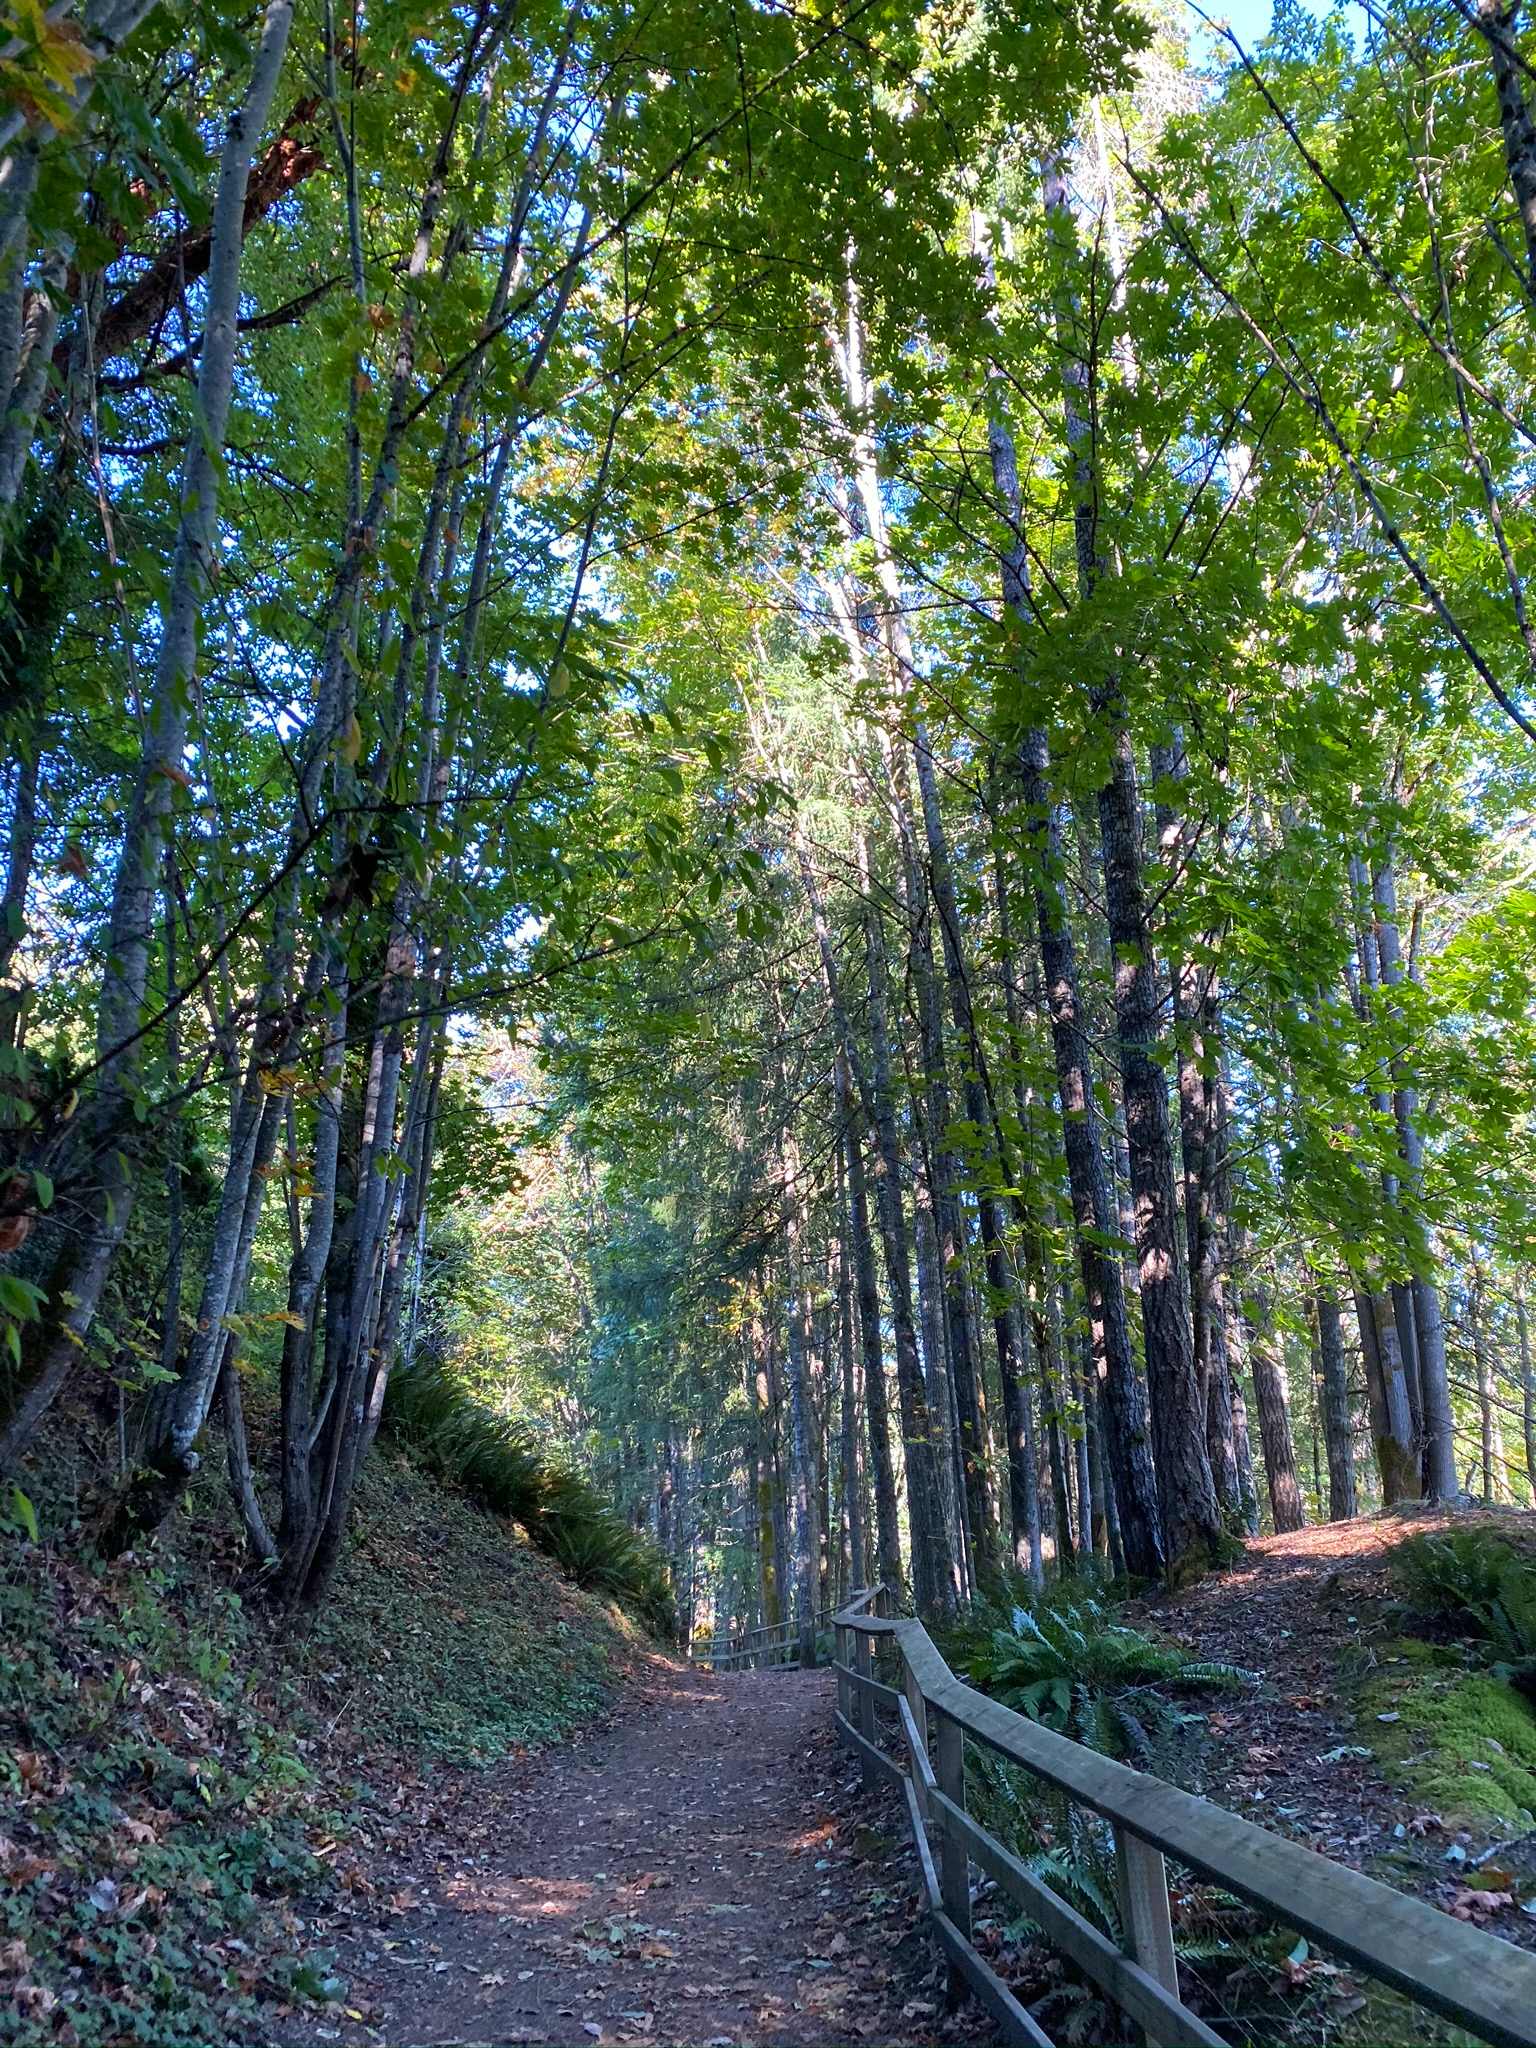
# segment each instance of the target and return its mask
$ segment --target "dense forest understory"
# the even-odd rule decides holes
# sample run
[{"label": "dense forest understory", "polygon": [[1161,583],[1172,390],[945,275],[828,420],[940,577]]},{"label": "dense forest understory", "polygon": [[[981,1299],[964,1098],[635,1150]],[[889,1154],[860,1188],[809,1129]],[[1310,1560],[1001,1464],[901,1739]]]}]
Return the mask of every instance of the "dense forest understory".
[{"label": "dense forest understory", "polygon": [[[92,1783],[99,1731],[178,1673],[236,1726],[221,1792],[182,1762],[181,1799],[242,1803],[292,1698],[359,1750],[501,1758],[596,1713],[639,1631],[659,1658],[777,1628],[812,1665],[831,1609],[878,1582],[974,1681],[1029,1716],[1274,1817],[1374,1868],[1445,1827],[1450,1872],[1536,1827],[1536,1302],[1536,625],[1535,621],[1536,74],[1518,0],[1285,1],[1220,22],[1172,0],[351,0],[269,0],[252,12],[174,0],[6,0],[0,52],[0,1579],[8,1619],[0,1697],[0,1970],[28,2042],[203,2041],[173,2016],[197,1918],[135,1947],[125,1922],[206,1879],[243,1898],[308,1882],[198,1836],[141,1887],[103,1865],[158,1710]],[[1523,1933],[1536,1882],[1524,1850],[1431,1894],[1452,1911]],[[1222,2010],[1229,2032],[1350,2021],[1304,1956],[1262,1957],[1296,1997]],[[1015,1822],[1063,1890],[1091,1900],[1096,1845],[1021,1807]],[[1339,1821],[1263,1782],[1266,1747],[1289,1777],[1365,1763]],[[1294,1593],[1306,1689],[1253,1645]],[[546,1591],[497,1609],[503,1569]]]}]

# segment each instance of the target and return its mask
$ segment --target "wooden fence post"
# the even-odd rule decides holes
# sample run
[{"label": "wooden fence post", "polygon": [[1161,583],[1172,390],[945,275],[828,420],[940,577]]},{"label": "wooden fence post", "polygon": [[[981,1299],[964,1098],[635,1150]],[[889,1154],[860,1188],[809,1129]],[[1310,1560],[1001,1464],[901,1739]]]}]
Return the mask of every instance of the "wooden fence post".
[{"label": "wooden fence post", "polygon": [[1135,1960],[1175,1998],[1179,1992],[1165,1862],[1162,1852],[1118,1823],[1113,1830],[1116,1855],[1117,1885],[1126,1945]]},{"label": "wooden fence post", "polygon": [[838,1668],[837,1675],[837,1697],[838,1707],[844,1718],[851,1721],[850,1702],[851,1684],[843,1668],[850,1662],[849,1631],[840,1624],[835,1630],[835,1657]]},{"label": "wooden fence post", "polygon": [[[872,1694],[863,1687],[857,1687],[858,1726],[866,1741],[873,1746],[876,1742],[875,1704]],[[873,1679],[873,1643],[871,1637],[861,1631],[855,1631],[857,1669],[863,1677]],[[863,1783],[866,1791],[873,1790],[879,1782],[876,1771],[866,1756],[863,1760]]]},{"label": "wooden fence post", "polygon": [[[940,1889],[945,1915],[969,1942],[972,1931],[968,1852],[965,1844],[950,1826],[941,1827]],[[958,1808],[965,1808],[964,1735],[962,1727],[941,1712],[935,1714],[934,1769],[938,1787]],[[963,1981],[952,1966],[951,1981],[952,1990]]]}]

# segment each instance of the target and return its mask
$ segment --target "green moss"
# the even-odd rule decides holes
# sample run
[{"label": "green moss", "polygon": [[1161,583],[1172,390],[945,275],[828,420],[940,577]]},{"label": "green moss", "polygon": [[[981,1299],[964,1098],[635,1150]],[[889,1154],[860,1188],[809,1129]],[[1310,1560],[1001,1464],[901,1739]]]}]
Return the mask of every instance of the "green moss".
[{"label": "green moss", "polygon": [[[1364,1731],[1384,1763],[1416,1797],[1448,1819],[1531,1824],[1536,1811],[1536,1719],[1521,1697],[1499,1678],[1458,1668],[1432,1646],[1408,1641],[1392,1646],[1398,1659],[1365,1689]],[[1382,1722],[1382,1714],[1396,1714],[1396,1721]]]}]

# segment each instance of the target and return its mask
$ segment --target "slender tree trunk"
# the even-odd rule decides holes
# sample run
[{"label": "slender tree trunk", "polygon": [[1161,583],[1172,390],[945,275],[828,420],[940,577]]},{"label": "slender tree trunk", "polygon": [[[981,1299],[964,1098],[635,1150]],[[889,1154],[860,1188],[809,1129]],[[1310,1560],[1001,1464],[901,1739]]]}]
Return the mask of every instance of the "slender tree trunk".
[{"label": "slender tree trunk", "polygon": [[1252,1288],[1253,1324],[1250,1340],[1250,1355],[1259,1415],[1261,1437],[1271,1509],[1277,1534],[1297,1531],[1305,1526],[1305,1511],[1295,1461],[1283,1351],[1274,1328],[1267,1289],[1256,1281]]},{"label": "slender tree trunk", "polygon": [[219,1398],[224,1420],[229,1476],[246,1539],[252,1554],[265,1565],[276,1561],[277,1550],[261,1508],[249,1453],[239,1378],[237,1338],[230,1332],[224,1340],[219,1379]]},{"label": "slender tree trunk", "polygon": [[901,1191],[901,1148],[895,1117],[886,996],[887,972],[878,916],[865,918],[870,965],[868,1002],[871,1060],[867,1095],[875,1137],[876,1192],[895,1346],[912,1543],[914,1596],[920,1613],[944,1613],[953,1607],[958,1594],[954,1564],[946,1538],[934,1426],[918,1354],[905,1214]]},{"label": "slender tree trunk", "polygon": [[1350,1400],[1339,1303],[1332,1290],[1319,1284],[1313,1292],[1323,1390],[1323,1414],[1328,1470],[1328,1520],[1350,1520],[1357,1512]]},{"label": "slender tree trunk", "polygon": [[95,1187],[77,1257],[54,1292],[60,1310],[44,1324],[13,1390],[7,1426],[0,1438],[0,1470],[20,1454],[80,1353],[131,1213],[135,1180],[124,1147],[141,1060],[140,1018],[148,982],[155,901],[174,794],[187,780],[183,764],[191,710],[201,612],[212,587],[218,543],[218,485],[237,354],[244,195],[250,166],[285,61],[294,0],[268,0],[245,94],[227,126],[216,192],[195,414],[183,461],[177,537],[161,627],[144,750],[123,831],[110,911],[96,1033],[97,1078],[90,1107],[79,1118],[80,1140],[96,1152]]},{"label": "slender tree trunk", "polygon": [[836,1290],[842,1399],[841,1430],[842,1514],[847,1537],[849,1576],[845,1594],[868,1585],[862,1477],[859,1454],[859,1408],[854,1320],[854,1298],[848,1251],[846,1169],[840,1152],[838,1161],[836,1269]]},{"label": "slender tree trunk", "polygon": [[1522,1385],[1523,1431],[1527,1479],[1534,1503],[1536,1500],[1536,1362],[1533,1357],[1523,1285],[1516,1293],[1515,1302]]},{"label": "slender tree trunk", "polygon": [[[1114,969],[1114,1002],[1135,1226],[1149,1401],[1166,1565],[1174,1575],[1216,1560],[1221,1550],[1221,1519],[1207,1450],[1204,1405],[1196,1375],[1169,1117],[1167,1077],[1160,1059],[1162,1004],[1142,859],[1140,802],[1133,740],[1120,677],[1111,654],[1091,693],[1094,715],[1106,740],[1111,766],[1097,797],[1106,909]],[[1079,343],[1073,287],[1075,236],[1066,181],[1058,161],[1047,158],[1042,177],[1048,231],[1059,255],[1055,329],[1061,354],[1067,452],[1072,468],[1079,605],[1090,606],[1106,568],[1099,542],[1099,479],[1093,434],[1083,403],[1091,401],[1089,360]]]},{"label": "slender tree trunk", "polygon": [[796,1586],[795,1617],[798,1624],[799,1659],[803,1669],[815,1664],[816,1563],[819,1546],[815,1516],[816,1498],[813,1484],[809,1388],[803,1307],[803,1279],[792,1267],[789,1276],[792,1291],[787,1306],[786,1346],[790,1419],[790,1491],[793,1509],[795,1577]]},{"label": "slender tree trunk", "polygon": [[[1044,729],[1033,725],[1024,732],[1017,754],[1018,785],[1023,800],[1043,977],[1049,1014],[1074,1230],[1094,1357],[1106,1418],[1106,1444],[1126,1565],[1138,1577],[1153,1577],[1163,1568],[1164,1552],[1144,1393],[1132,1357],[1121,1267],[1114,1246],[1116,1223],[1094,1127],[1094,1082],[1068,913],[1061,839],[1051,785],[1048,741]],[[1027,557],[1020,526],[1021,502],[1013,440],[1000,418],[989,424],[989,445],[994,481],[1003,514],[1016,538],[1003,559],[1003,596],[1007,613],[1021,630],[1031,623]],[[1020,670],[1026,697],[1031,678]]]},{"label": "slender tree trunk", "polygon": [[[1415,1335],[1422,1420],[1425,1486],[1431,1499],[1449,1499],[1457,1492],[1453,1425],[1440,1290],[1420,1272],[1411,1280],[1411,1324]],[[1381,975],[1388,1003],[1396,1010],[1392,992],[1403,985],[1405,974],[1398,932],[1394,860],[1389,852],[1372,877],[1372,892]],[[1402,1058],[1394,1061],[1393,1109],[1404,1168],[1405,1191],[1417,1210],[1422,1201],[1424,1176],[1423,1145],[1419,1127],[1417,1094]],[[1409,1219],[1428,1256],[1429,1247],[1421,1216],[1414,1214]]]},{"label": "slender tree trunk", "polygon": [[[1373,1359],[1380,1378],[1382,1435],[1373,1426],[1386,1501],[1417,1497],[1422,1491],[1423,1422],[1418,1371],[1419,1342],[1411,1292],[1406,1283],[1398,1282],[1386,1298],[1378,1290],[1370,1295],[1370,1340],[1367,1360]],[[1368,1021],[1379,1003],[1382,980],[1379,936],[1370,881],[1363,861],[1356,855],[1349,863],[1349,883],[1354,909],[1359,976],[1354,990],[1357,1014]],[[1381,1178],[1385,1204],[1394,1214],[1402,1208],[1397,1174],[1384,1169]],[[1378,1086],[1365,1090],[1377,1120],[1383,1121],[1394,1111],[1390,1095]],[[1404,1349],[1404,1332],[1410,1341]]]},{"label": "slender tree trunk", "polygon": [[1037,1475],[1038,1461],[1032,1399],[1022,1321],[1016,1308],[1009,1308],[1015,1324],[1014,1340],[1009,1347],[1007,1368],[1000,1355],[1004,1417],[1007,1442],[1014,1563],[1038,1589],[1044,1582],[1040,1505]]},{"label": "slender tree trunk", "polygon": [[[865,369],[865,340],[857,291],[849,278],[845,343],[837,354],[853,422],[853,481],[873,554],[882,607],[882,633],[893,689],[904,693],[916,667],[904,617],[900,583],[889,541],[872,424],[872,393]],[[928,855],[927,885],[938,913],[945,977],[966,1075],[967,1114],[980,1133],[991,1128],[976,1067],[979,1048],[965,970],[958,914],[933,761],[923,720],[917,719],[910,753],[919,784],[921,818]],[[997,1562],[997,1522],[991,1494],[983,1389],[966,1317],[952,1358],[968,1521],[978,1577],[987,1578]],[[908,876],[908,910],[915,917],[923,895],[903,818],[902,831]],[[898,805],[905,811],[905,765],[892,780]],[[981,1203],[983,1240],[990,1240],[995,1226],[989,1206]],[[996,1325],[998,1344],[1006,1344],[1005,1323]]]},{"label": "slender tree trunk", "polygon": [[904,1583],[898,1524],[898,1511],[880,1325],[880,1307],[863,1152],[854,1119],[855,1113],[846,1063],[840,1052],[836,1058],[841,1099],[842,1136],[848,1187],[849,1238],[854,1267],[863,1368],[864,1397],[875,1505],[876,1562],[881,1582],[897,1595]]},{"label": "slender tree trunk", "polygon": [[1526,288],[1536,303],[1536,122],[1532,119],[1527,82],[1530,69],[1519,47],[1516,31],[1518,0],[1476,0],[1475,20],[1487,44],[1497,96],[1505,159],[1524,237],[1527,261]]},{"label": "slender tree trunk", "polygon": [[1492,1507],[1497,1496],[1497,1466],[1504,1464],[1502,1437],[1495,1404],[1494,1376],[1486,1333],[1485,1284],[1481,1262],[1473,1258],[1473,1282],[1468,1294],[1468,1303],[1479,1406],[1483,1505]]},{"label": "slender tree trunk", "polygon": [[[880,971],[871,976],[871,1032],[877,1077],[873,1083],[865,1072],[849,1023],[821,890],[801,827],[796,823],[796,852],[833,1020],[845,1124],[851,1132],[855,1092],[873,1128],[877,1205],[891,1299],[913,1559],[913,1591],[920,1611],[946,1612],[955,1599],[954,1569],[943,1524],[936,1455],[916,1339],[900,1182],[900,1155],[890,1094],[889,1046],[885,1038],[883,953],[877,926],[865,925],[881,956]],[[892,1488],[889,1510],[880,1506],[881,1462],[874,1436],[886,1424],[883,1383],[877,1393],[867,1368],[866,1395],[875,1461],[881,1566],[894,1590],[901,1584]],[[849,1142],[848,1159],[857,1259],[858,1205],[867,1199],[862,1152],[856,1142]],[[868,1300],[860,1277],[860,1318],[867,1345],[878,1324],[872,1249],[868,1263]]]},{"label": "slender tree trunk", "polygon": [[773,1425],[767,1367],[763,1352],[761,1322],[754,1322],[746,1356],[754,1427],[754,1460],[756,1475],[755,1502],[760,1572],[760,1602],[764,1627],[775,1627],[783,1620],[779,1553],[777,1545],[775,1503],[776,1488]]},{"label": "slender tree trunk", "polygon": [[1371,1292],[1357,1275],[1351,1275],[1362,1352],[1373,1443],[1385,1506],[1419,1496],[1421,1489],[1417,1461],[1408,1438],[1408,1417],[1395,1329],[1389,1304]]},{"label": "slender tree trunk", "polygon": [[1222,1267],[1233,1276],[1232,1312],[1223,1317],[1229,1395],[1232,1407],[1234,1452],[1237,1460],[1242,1531],[1251,1537],[1260,1533],[1260,1513],[1255,1463],[1244,1386],[1245,1377],[1249,1378],[1247,1333],[1238,1284],[1237,1244],[1229,1215]]},{"label": "slender tree trunk", "polygon": [[784,1181],[784,1232],[786,1248],[786,1342],[790,1427],[789,1486],[794,1522],[795,1608],[801,1666],[810,1669],[815,1663],[819,1538],[812,1411],[810,1329],[803,1235],[804,1205],[799,1147],[790,1122],[789,1093],[781,1056],[786,1022],[774,991],[778,1048],[774,1059],[782,1177]]}]

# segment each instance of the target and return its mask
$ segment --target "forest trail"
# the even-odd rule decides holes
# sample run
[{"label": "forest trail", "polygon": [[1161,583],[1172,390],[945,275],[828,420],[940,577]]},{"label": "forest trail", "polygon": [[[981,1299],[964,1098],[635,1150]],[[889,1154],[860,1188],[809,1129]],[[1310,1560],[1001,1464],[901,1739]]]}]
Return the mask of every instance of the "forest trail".
[{"label": "forest trail", "polygon": [[452,2042],[587,2048],[589,2043],[794,2044],[796,2048],[863,2040],[930,2048],[991,2037],[975,2008],[946,2015],[933,1945],[913,1939],[916,1872],[898,1819],[865,1796],[833,1737],[833,1680],[830,1672],[768,1671],[713,1677],[656,1657],[617,1720],[577,1742],[489,1774],[433,1834],[418,1839],[412,1867],[384,1877],[371,1907],[333,1935],[353,2017],[309,2023],[296,2039],[415,2048]]}]

